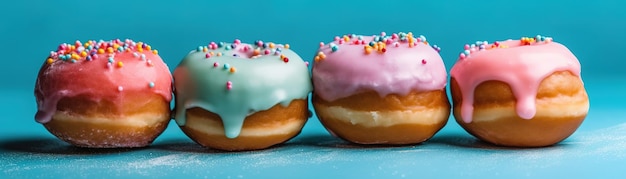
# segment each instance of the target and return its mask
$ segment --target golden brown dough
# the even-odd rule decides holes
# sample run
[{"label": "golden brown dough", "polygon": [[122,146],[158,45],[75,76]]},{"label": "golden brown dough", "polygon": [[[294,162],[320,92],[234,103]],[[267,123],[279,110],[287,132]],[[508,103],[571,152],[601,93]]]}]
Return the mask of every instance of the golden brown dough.
[{"label": "golden brown dough", "polygon": [[518,117],[515,111],[515,98],[508,84],[498,81],[486,81],[477,86],[475,92],[473,122],[469,123],[464,123],[460,114],[462,95],[455,79],[451,78],[451,90],[454,108],[453,114],[460,125],[471,134],[482,140],[499,145],[518,147],[538,147],[552,145],[563,140],[575,132],[586,116],[589,106],[588,97],[581,79],[568,71],[554,72],[542,81],[537,94],[536,103],[537,112],[534,118],[528,120]]},{"label": "golden brown dough", "polygon": [[237,138],[226,138],[221,118],[216,114],[200,108],[191,108],[186,111],[187,118],[186,125],[181,126],[182,131],[186,134],[193,140],[203,146],[210,148],[229,151],[239,151],[264,149],[284,142],[294,137],[300,133],[302,128],[308,119],[308,100],[293,100],[286,108],[278,104],[267,110],[257,112],[245,118],[241,133]]},{"label": "golden brown dough", "polygon": [[420,143],[429,139],[445,125],[449,116],[450,110],[450,104],[444,90],[438,90],[427,92],[412,92],[405,96],[392,94],[381,98],[376,92],[372,91],[357,94],[330,102],[324,100],[314,94],[312,101],[319,119],[330,132],[339,137],[351,142],[362,144],[411,144]]}]

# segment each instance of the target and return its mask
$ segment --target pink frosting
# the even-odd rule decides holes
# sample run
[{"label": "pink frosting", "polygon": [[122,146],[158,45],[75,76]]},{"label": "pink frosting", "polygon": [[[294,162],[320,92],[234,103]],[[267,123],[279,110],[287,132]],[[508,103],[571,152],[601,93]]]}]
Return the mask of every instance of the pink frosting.
[{"label": "pink frosting", "polygon": [[509,85],[516,99],[516,112],[518,116],[524,119],[530,119],[534,117],[536,112],[535,101],[536,96],[539,86],[543,79],[557,71],[569,71],[575,75],[580,76],[581,67],[579,62],[575,56],[563,45],[552,41],[550,37],[542,41],[536,41],[536,38],[532,38],[530,44],[527,39],[523,40],[510,40],[498,42],[497,45],[505,48],[494,47],[494,44],[482,44],[488,46],[485,50],[479,50],[480,42],[477,46],[469,47],[466,44],[466,52],[461,54],[461,58],[456,63],[451,70],[451,77],[456,79],[462,94],[461,115],[464,122],[469,123],[472,121],[473,111],[474,89],[483,82],[493,80],[505,82]]},{"label": "pink frosting", "polygon": [[[112,52],[114,61],[115,62],[109,63],[109,52],[90,56],[89,62],[84,56],[73,60],[63,60],[58,57],[65,53],[72,54],[64,51],[70,50],[69,49],[52,52],[47,62],[42,66],[37,79],[35,87],[35,94],[38,107],[38,111],[35,117],[37,122],[44,123],[49,122],[57,108],[57,104],[60,99],[83,94],[95,101],[105,99],[113,101],[117,108],[122,108],[122,102],[127,92],[131,91],[135,92],[140,91],[158,94],[168,101],[172,99],[172,78],[168,68],[159,56],[152,51],[148,50],[144,50],[138,53],[134,47],[130,47],[129,51],[117,52]],[[145,59],[141,56],[145,54]]]},{"label": "pink frosting", "polygon": [[[372,36],[362,37],[352,35],[341,38],[336,37],[332,43],[320,47],[312,71],[312,78],[314,86],[314,91],[318,96],[327,101],[332,101],[365,91],[375,90],[381,97],[391,94],[405,95],[412,91],[427,91],[444,89],[447,82],[447,73],[441,57],[438,52],[438,47],[428,45],[426,40],[423,36],[415,38],[410,34],[401,33],[390,36]],[[375,39],[384,37],[384,39],[379,41],[385,44],[384,48],[370,48],[371,52],[369,54],[365,52],[366,46]],[[333,45],[337,50],[333,52]]]}]

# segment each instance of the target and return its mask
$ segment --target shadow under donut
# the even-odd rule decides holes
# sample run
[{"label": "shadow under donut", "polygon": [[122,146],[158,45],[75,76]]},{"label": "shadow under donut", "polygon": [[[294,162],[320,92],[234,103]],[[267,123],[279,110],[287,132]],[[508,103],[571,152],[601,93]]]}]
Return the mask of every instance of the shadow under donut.
[{"label": "shadow under donut", "polygon": [[541,149],[559,147],[564,147],[568,145],[564,143],[558,143],[554,145],[542,147],[526,147],[528,148],[520,147],[513,147],[501,146],[487,142],[483,141],[468,134],[458,134],[444,134],[438,135],[429,140],[428,143],[435,144],[439,144],[457,147],[477,149],[496,150],[524,150]]},{"label": "shadow under donut", "polygon": [[20,152],[33,153],[54,154],[77,155],[105,154],[114,153],[118,153],[134,151],[141,150],[146,147],[140,148],[86,148],[78,147],[74,146],[55,138],[39,137],[23,137],[21,138],[15,138],[7,139],[0,141],[0,149],[5,151]]},{"label": "shadow under donut", "polygon": [[172,139],[168,140],[165,140],[158,143],[152,144],[151,149],[161,150],[175,152],[201,153],[212,154],[212,153],[216,154],[221,153],[229,153],[231,152],[213,149],[212,149],[204,147],[193,141],[185,139]]},{"label": "shadow under donut", "polygon": [[411,147],[419,145],[422,145],[422,143],[414,144],[395,145],[375,144],[360,144],[354,143],[326,134],[318,134],[314,135],[302,136],[294,139],[284,145],[298,145],[314,147],[330,148],[345,149],[383,149],[396,148]]}]

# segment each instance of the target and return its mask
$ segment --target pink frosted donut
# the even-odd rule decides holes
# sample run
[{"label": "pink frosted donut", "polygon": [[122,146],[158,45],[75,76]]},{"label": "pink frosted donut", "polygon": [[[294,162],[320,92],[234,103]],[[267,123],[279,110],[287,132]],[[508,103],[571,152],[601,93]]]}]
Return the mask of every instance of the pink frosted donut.
[{"label": "pink frosted donut", "polygon": [[172,78],[168,68],[159,56],[157,51],[147,44],[130,40],[113,40],[111,41],[88,41],[84,43],[78,41],[73,44],[61,44],[56,51],[52,51],[40,70],[35,86],[35,95],[37,102],[38,110],[35,117],[36,121],[43,124],[51,133],[63,140],[76,146],[98,148],[131,147],[140,147],[149,145],[166,127],[170,119],[170,103],[172,96]]},{"label": "pink frosted donut", "polygon": [[314,87],[313,96],[313,104],[320,120],[329,131],[339,137],[352,142],[364,144],[410,144],[422,142],[430,138],[444,126],[449,116],[450,107],[445,90],[447,74],[444,64],[440,56],[438,47],[429,45],[424,36],[414,37],[412,33],[396,33],[389,35],[384,33],[373,36],[347,35],[336,38],[328,44],[321,43],[312,71],[312,78]]},{"label": "pink frosted donut", "polygon": [[581,68],[579,61],[569,49],[548,37],[539,36],[531,38],[524,37],[519,40],[508,40],[491,43],[481,42],[466,46],[459,59],[451,70],[451,90],[453,99],[454,115],[458,123],[470,133],[479,138],[495,144],[508,146],[529,147],[552,145],[565,139],[575,131],[586,116],[589,108],[589,103],[587,94],[580,76]]}]

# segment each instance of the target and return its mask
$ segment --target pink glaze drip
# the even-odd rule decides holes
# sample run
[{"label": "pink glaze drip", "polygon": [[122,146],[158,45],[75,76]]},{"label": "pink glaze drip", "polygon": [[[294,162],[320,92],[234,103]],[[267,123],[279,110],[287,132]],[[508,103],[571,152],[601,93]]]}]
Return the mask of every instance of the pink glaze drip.
[{"label": "pink glaze drip", "polygon": [[[447,73],[443,62],[438,52],[438,47],[428,45],[424,37],[414,38],[410,35],[402,34],[394,34],[380,41],[386,44],[384,49],[373,49],[367,54],[365,49],[375,37],[379,38],[382,36],[366,36],[360,37],[353,35],[337,38],[332,42],[321,46],[311,73],[314,86],[314,91],[318,96],[327,101],[332,101],[365,91],[374,90],[382,97],[391,94],[405,95],[412,91],[427,91],[444,89],[447,82]],[[331,50],[336,44],[335,51]],[[319,56],[320,52],[324,54]]]},{"label": "pink glaze drip", "polygon": [[[107,52],[93,56],[88,62],[85,57],[74,59],[75,61],[59,59],[57,52],[52,52],[48,62],[44,63],[39,73],[35,87],[35,94],[37,102],[38,111],[35,116],[36,121],[40,123],[46,123],[50,121],[56,110],[58,101],[65,97],[70,97],[80,95],[84,95],[90,98],[94,101],[99,101],[103,99],[113,101],[117,108],[121,109],[124,96],[129,92],[143,91],[158,94],[168,101],[172,100],[172,78],[167,66],[156,53],[156,51],[144,50],[140,53],[132,46],[129,50],[120,52],[116,51],[111,53]],[[110,54],[114,54],[113,58],[114,62],[109,63]],[[123,45],[123,42],[117,42]]]},{"label": "pink glaze drip", "polygon": [[483,82],[493,80],[505,82],[510,86],[514,96],[516,97],[516,112],[518,116],[524,119],[530,119],[534,117],[536,112],[535,101],[538,88],[543,79],[555,72],[562,71],[569,71],[575,75],[580,76],[580,64],[576,57],[564,46],[550,40],[545,41],[528,43],[523,44],[522,40],[508,40],[497,43],[504,48],[496,47],[492,44],[487,44],[489,46],[484,50],[478,50],[478,46],[470,48],[471,53],[464,53],[451,70],[451,77],[455,79],[458,84],[462,94],[461,115],[464,122],[468,123],[472,122],[474,93],[475,88]]}]

